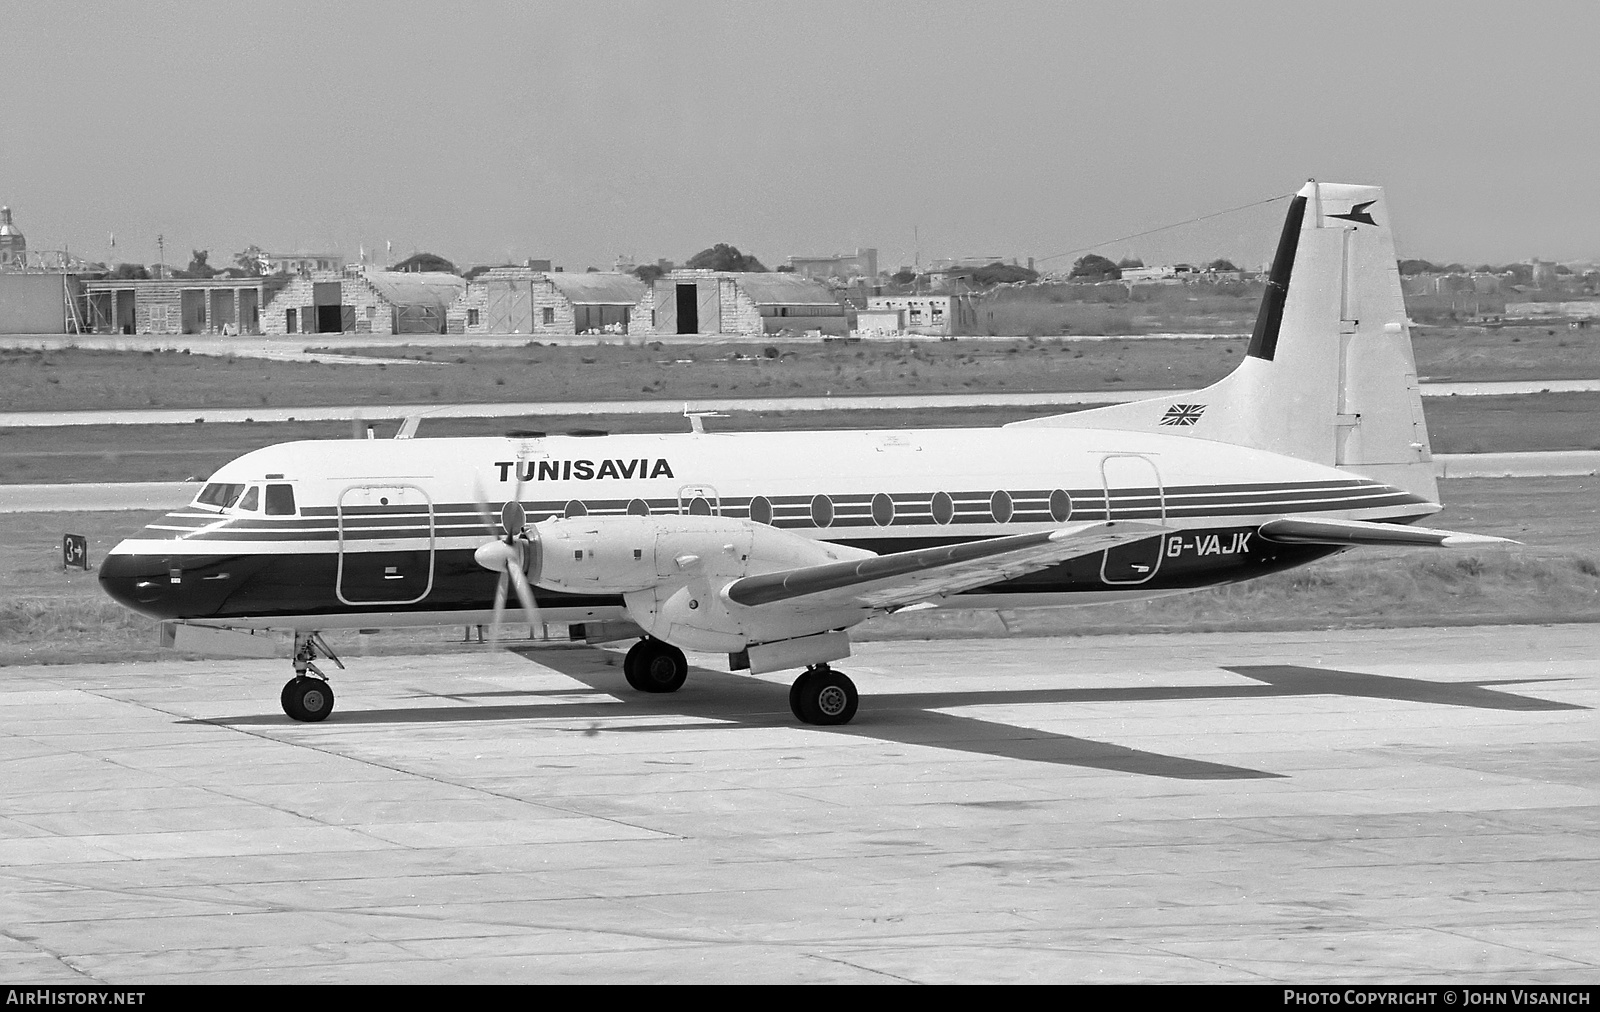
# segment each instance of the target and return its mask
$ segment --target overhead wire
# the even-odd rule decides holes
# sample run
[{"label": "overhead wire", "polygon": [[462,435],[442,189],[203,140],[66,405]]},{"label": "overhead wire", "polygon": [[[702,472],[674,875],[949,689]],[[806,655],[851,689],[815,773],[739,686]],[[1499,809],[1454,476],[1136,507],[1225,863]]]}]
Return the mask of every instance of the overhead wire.
[{"label": "overhead wire", "polygon": [[1227,209],[1218,211],[1181,221],[1059,253],[1036,259],[1036,264],[1081,253],[1086,253],[1101,247],[1142,237],[1263,205],[1295,196],[1293,191]]}]

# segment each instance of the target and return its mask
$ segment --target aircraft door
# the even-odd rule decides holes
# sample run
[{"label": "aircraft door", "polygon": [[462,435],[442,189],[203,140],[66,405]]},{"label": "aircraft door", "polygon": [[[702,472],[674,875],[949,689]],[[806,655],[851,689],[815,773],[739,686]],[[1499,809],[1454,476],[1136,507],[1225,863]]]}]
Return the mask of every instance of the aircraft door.
[{"label": "aircraft door", "polygon": [[720,502],[716,491],[712,486],[696,485],[686,485],[679,488],[678,496],[679,513],[685,515],[720,515]]},{"label": "aircraft door", "polygon": [[354,485],[342,491],[338,504],[338,537],[339,551],[336,585],[337,599],[348,605],[410,605],[424,600],[432,589],[435,557],[435,519],[431,500],[422,488],[412,485]]},{"label": "aircraft door", "polygon": [[[1149,458],[1130,453],[1104,456],[1101,466],[1106,502],[1106,519],[1165,522],[1164,491],[1156,464]],[[1160,568],[1164,538],[1156,536],[1106,550],[1102,556],[1101,579],[1106,585],[1134,585],[1148,582]]]}]

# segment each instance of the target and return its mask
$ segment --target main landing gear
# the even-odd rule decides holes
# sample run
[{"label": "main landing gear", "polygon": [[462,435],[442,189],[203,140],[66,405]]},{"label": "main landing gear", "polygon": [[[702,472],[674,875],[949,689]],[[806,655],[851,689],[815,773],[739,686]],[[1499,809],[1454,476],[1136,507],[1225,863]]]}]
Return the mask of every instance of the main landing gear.
[{"label": "main landing gear", "polygon": [[344,665],[317,632],[296,631],[295,636],[293,661],[296,674],[283,688],[280,699],[284,712],[295,721],[316,722],[324,720],[334,709],[334,694],[326,676],[314,662],[318,656],[331,660],[342,670]]},{"label": "main landing gear", "polygon": [[[794,682],[789,692],[790,709],[800,721],[811,725],[830,726],[847,724],[855,715],[859,705],[859,693],[849,677],[823,663],[806,669]],[[648,637],[634,644],[624,658],[624,673],[629,685],[642,692],[665,693],[677,691],[687,678],[687,661],[682,651],[663,641]]]},{"label": "main landing gear", "polygon": [[676,691],[684,684],[687,676],[687,661],[682,651],[666,642],[652,638],[644,638],[627,651],[624,661],[624,672],[628,684],[639,691],[654,693],[668,693]]},{"label": "main landing gear", "polygon": [[859,694],[852,681],[845,675],[823,663],[809,668],[796,679],[789,692],[789,701],[792,712],[802,722],[815,725],[832,726],[846,724],[854,717],[859,704]]}]

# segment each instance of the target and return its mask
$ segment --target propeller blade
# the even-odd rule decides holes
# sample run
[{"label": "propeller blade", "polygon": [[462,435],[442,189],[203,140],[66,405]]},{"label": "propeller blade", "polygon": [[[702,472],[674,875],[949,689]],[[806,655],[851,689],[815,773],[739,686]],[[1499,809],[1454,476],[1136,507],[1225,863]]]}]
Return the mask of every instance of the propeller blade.
[{"label": "propeller blade", "polygon": [[497,537],[499,532],[492,512],[489,506],[481,481],[475,478],[474,483],[474,488],[479,517],[489,537]]},{"label": "propeller blade", "polygon": [[495,595],[493,615],[490,631],[489,644],[491,650],[497,648],[507,597],[508,571],[502,571],[498,581]]},{"label": "propeller blade", "polygon": [[508,545],[512,538],[522,533],[526,526],[526,513],[521,503],[525,476],[523,455],[519,453],[515,466],[517,478],[512,499],[505,504],[501,516],[501,524],[504,529]]},{"label": "propeller blade", "polygon": [[529,626],[530,636],[537,635],[542,636],[542,618],[534,594],[521,565],[516,565],[507,570],[517,594]]}]

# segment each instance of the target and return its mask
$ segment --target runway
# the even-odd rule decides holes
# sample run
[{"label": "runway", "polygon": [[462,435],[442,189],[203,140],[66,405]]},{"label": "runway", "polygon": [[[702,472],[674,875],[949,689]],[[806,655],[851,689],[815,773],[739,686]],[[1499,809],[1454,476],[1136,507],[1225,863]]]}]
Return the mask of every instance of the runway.
[{"label": "runway", "polygon": [[277,708],[287,662],[223,661],[9,668],[0,682],[0,897],[0,978],[30,982],[997,982],[1600,983],[1600,720],[1600,625],[868,643],[844,663],[865,697],[857,721],[844,729],[803,728],[787,712],[785,682],[730,675],[703,655],[680,693],[647,697],[625,690],[616,653],[585,648],[350,658],[334,679],[340,706],[324,725],[293,725]]}]

